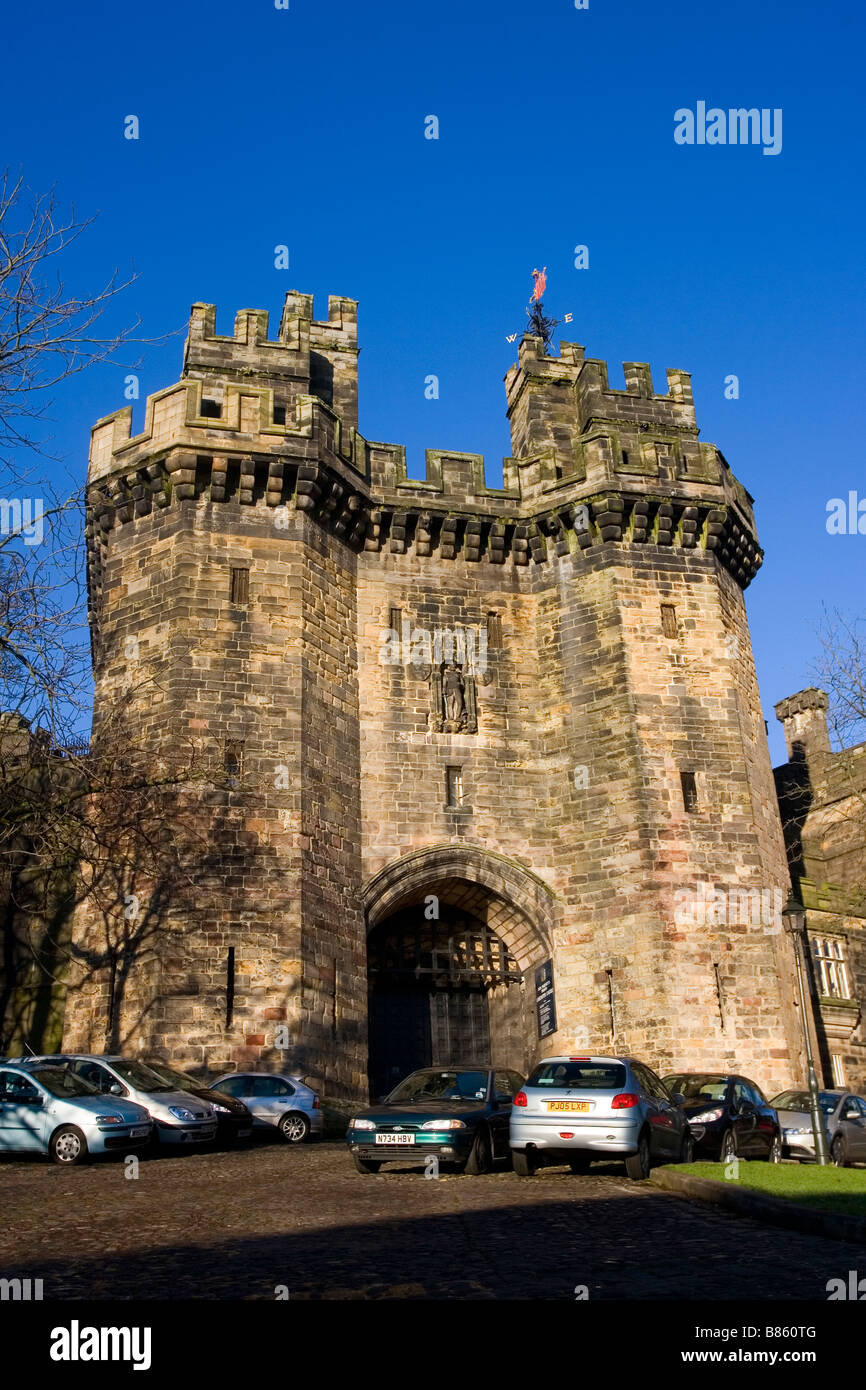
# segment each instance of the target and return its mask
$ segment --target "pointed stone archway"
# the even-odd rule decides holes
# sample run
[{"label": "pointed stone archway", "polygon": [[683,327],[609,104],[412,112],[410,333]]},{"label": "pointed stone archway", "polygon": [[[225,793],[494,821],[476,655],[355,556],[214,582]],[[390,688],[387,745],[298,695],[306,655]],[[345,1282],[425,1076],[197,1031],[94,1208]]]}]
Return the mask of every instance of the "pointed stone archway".
[{"label": "pointed stone archway", "polygon": [[535,1058],[537,1045],[533,989],[534,969],[552,956],[557,907],[553,894],[538,877],[511,859],[476,847],[448,844],[415,851],[386,866],[368,882],[364,895],[368,932],[368,1001],[371,1090],[377,1095],[410,1071],[423,1065],[489,1064],[525,1072]]}]

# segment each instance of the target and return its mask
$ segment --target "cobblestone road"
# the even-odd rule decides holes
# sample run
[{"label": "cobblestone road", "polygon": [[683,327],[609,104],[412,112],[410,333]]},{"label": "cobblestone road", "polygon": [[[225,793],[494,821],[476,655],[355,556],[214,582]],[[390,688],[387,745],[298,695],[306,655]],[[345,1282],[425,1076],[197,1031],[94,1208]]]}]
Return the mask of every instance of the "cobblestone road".
[{"label": "cobblestone road", "polygon": [[421,1172],[393,1168],[373,1177],[357,1175],[342,1144],[310,1144],[295,1149],[267,1142],[244,1150],[141,1161],[138,1179],[126,1179],[122,1162],[99,1163],[68,1171],[38,1160],[0,1159],[0,1275],[42,1277],[45,1299],[99,1298],[272,1299],[281,1284],[293,1299],[498,1298],[573,1299],[576,1285],[586,1285],[590,1299],[826,1299],[825,1282],[856,1268],[866,1275],[866,1247],[812,1237],[762,1225],[628,1181],[620,1168],[596,1164],[588,1177],[550,1169],[528,1182],[507,1171],[475,1178],[454,1175],[428,1181]]}]

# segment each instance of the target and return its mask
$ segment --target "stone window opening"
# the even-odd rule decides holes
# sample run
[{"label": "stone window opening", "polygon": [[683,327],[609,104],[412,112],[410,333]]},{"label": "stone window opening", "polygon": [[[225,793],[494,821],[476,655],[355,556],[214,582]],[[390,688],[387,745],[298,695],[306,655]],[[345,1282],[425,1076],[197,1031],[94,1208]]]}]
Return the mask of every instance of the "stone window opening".
[{"label": "stone window opening", "polygon": [[818,937],[812,938],[812,950],[819,995],[828,998],[848,999],[851,997],[845,953],[845,943],[841,937]]},{"label": "stone window opening", "polygon": [[204,418],[214,418],[219,419],[222,415],[222,405],[218,400],[202,397],[201,404],[200,416]]},{"label": "stone window opening", "polygon": [[399,635],[402,628],[402,610],[396,606],[389,608],[389,628]]},{"label": "stone window opening", "polygon": [[235,947],[228,947],[226,963],[226,994],[225,1025],[227,1030],[231,1028],[233,1023],[235,992]]},{"label": "stone window opening", "polygon": [[713,968],[715,987],[721,1029],[725,1031],[724,993],[719,966],[718,962],[713,962]]},{"label": "stone window opening", "polygon": [[694,771],[680,771],[680,777],[684,810],[688,812],[694,812],[697,808],[697,794],[696,777]]},{"label": "stone window opening", "polygon": [[228,740],[225,745],[224,756],[224,769],[226,776],[226,782],[229,787],[236,787],[243,775],[244,745],[242,741],[234,740]]},{"label": "stone window opening", "polygon": [[487,614],[487,639],[489,647],[501,647],[502,643],[502,628],[501,617],[499,613],[492,611]]},{"label": "stone window opening", "polygon": [[446,806],[450,808],[462,807],[464,803],[464,783],[462,766],[447,766],[446,771]]},{"label": "stone window opening", "polygon": [[249,583],[250,571],[248,567],[232,567],[230,573],[230,600],[232,604],[238,606],[247,604],[249,600]]},{"label": "stone window opening", "polygon": [[610,1033],[612,1041],[616,1040],[617,1034],[613,981],[613,972],[612,968],[607,968],[605,972],[607,977],[608,1006],[609,1010],[610,1026]]},{"label": "stone window opening", "polygon": [[627,450],[622,450],[622,466],[624,469],[629,467],[629,454]]},{"label": "stone window opening", "polygon": [[286,405],[274,403],[272,413],[272,422],[275,424],[285,426],[286,422]]},{"label": "stone window opening", "polygon": [[830,1058],[833,1083],[835,1087],[843,1088],[847,1086],[844,1058],[841,1054],[831,1054]]},{"label": "stone window opening", "polygon": [[678,638],[678,629],[676,613],[676,607],[671,604],[661,604],[661,611],[662,629],[665,637],[670,638]]}]

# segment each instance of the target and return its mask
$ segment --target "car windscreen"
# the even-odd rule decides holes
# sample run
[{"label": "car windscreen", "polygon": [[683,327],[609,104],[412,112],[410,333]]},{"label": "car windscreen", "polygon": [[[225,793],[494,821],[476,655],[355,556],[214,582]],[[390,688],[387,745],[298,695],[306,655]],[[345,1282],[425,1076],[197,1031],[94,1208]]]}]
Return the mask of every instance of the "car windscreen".
[{"label": "car windscreen", "polygon": [[725,1097],[729,1081],[725,1076],[704,1074],[706,1075],[676,1075],[663,1078],[664,1084],[671,1093],[680,1093],[688,1100],[696,1099],[722,1101]]},{"label": "car windscreen", "polygon": [[32,1069],[29,1074],[53,1096],[57,1098],[77,1098],[98,1094],[98,1089],[66,1068],[45,1067]]},{"label": "car windscreen", "polygon": [[202,1084],[189,1075],[175,1070],[159,1062],[147,1062],[146,1066],[155,1073],[157,1077],[168,1085],[175,1089],[188,1091],[192,1088],[200,1088]]},{"label": "car windscreen", "polygon": [[[810,1097],[808,1091],[796,1091],[792,1090],[782,1093],[773,1099],[770,1103],[773,1108],[794,1111],[809,1112],[811,1107]],[[828,1115],[834,1111],[839,1103],[840,1097],[822,1091],[819,1095],[819,1102],[821,1110]]]},{"label": "car windscreen", "polygon": [[541,1087],[552,1088],[563,1087],[592,1090],[622,1090],[626,1082],[626,1070],[624,1065],[617,1062],[561,1061],[540,1063],[526,1081],[526,1087]]},{"label": "car windscreen", "polygon": [[133,1088],[148,1093],[166,1092],[177,1088],[168,1084],[147,1067],[140,1063],[123,1059],[112,1059],[110,1065],[120,1078]]},{"label": "car windscreen", "polygon": [[431,1069],[411,1074],[389,1097],[389,1103],[422,1103],[428,1101],[484,1101],[487,1095],[488,1075],[485,1071],[468,1071]]}]

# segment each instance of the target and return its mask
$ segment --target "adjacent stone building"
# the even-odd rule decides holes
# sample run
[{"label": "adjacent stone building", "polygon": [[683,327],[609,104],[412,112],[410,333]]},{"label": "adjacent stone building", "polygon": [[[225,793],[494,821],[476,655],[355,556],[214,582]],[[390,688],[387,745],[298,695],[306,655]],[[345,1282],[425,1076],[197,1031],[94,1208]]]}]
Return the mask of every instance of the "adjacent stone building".
[{"label": "adjacent stone building", "polygon": [[743,594],[761,562],[751,498],[716,447],[699,439],[688,372],[668,370],[666,394],[655,394],[648,365],[625,363],[625,389],[610,388],[606,365],[568,342],[552,357],[529,335],[504,381],[513,443],[501,488],[487,487],[480,455],[428,450],[425,480],[407,478],[404,450],[358,433],[356,302],[332,296],[326,323],[314,320],[311,296],[288,293],[275,341],[263,311],[240,311],[231,337],[216,334],[214,306],[193,305],[181,381],[148,399],[143,431],[132,438],[129,407],[94,426],[89,471],[90,595],[97,699],[94,735],[122,700],[131,746],[162,768],[188,743],[220,766],[220,777],[165,790],[184,848],[184,871],[134,886],[148,931],[129,931],[129,912],[79,911],[64,1045],[92,1049],[104,1046],[108,1016],[123,1047],[153,1049],[201,1071],[251,1064],[314,1071],[335,1095],[375,1093],[416,1064],[489,1058],[520,1070],[553,1051],[630,1049],[660,1069],[741,1068],[772,1094],[802,1074],[791,948],[779,918],[789,879]]},{"label": "adjacent stone building", "polygon": [[832,752],[827,720],[828,698],[824,691],[808,688],[780,702],[774,709],[784,728],[789,761],[774,770],[794,889],[805,907],[809,950],[808,979],[817,1044],[816,1067],[822,1084],[866,1092],[866,1034],[860,1000],[866,990],[866,743]]}]

